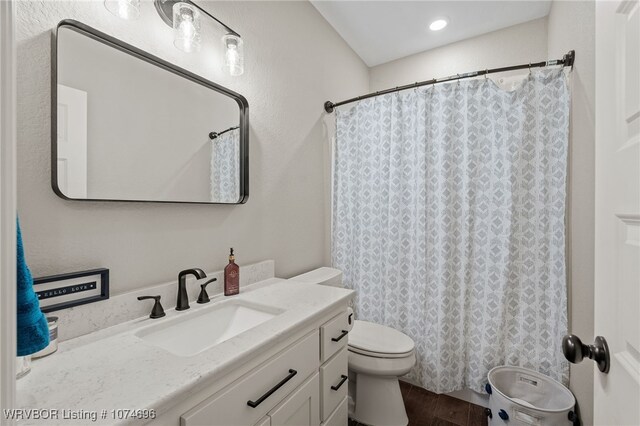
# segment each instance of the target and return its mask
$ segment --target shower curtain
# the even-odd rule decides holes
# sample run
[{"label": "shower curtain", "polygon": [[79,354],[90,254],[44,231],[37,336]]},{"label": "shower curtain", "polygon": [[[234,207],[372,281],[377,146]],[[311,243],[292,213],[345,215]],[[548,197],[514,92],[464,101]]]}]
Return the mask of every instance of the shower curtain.
[{"label": "shower curtain", "polygon": [[239,130],[235,129],[223,134],[212,140],[211,145],[211,164],[210,175],[211,201],[219,203],[237,203],[240,197],[239,190],[239,181],[240,177],[239,172],[239,153],[240,149]]},{"label": "shower curtain", "polygon": [[332,264],[344,272],[345,286],[357,291],[355,306],[358,318],[394,327],[415,340],[417,364],[409,375],[427,389],[440,393],[464,389],[483,391],[489,369],[499,365],[516,365],[534,369],[562,382],[568,382],[568,367],[561,350],[561,338],[567,331],[567,307],[565,257],[565,205],[570,95],[563,70],[534,71],[513,91],[502,90],[490,79],[469,80],[394,93],[365,100],[348,110],[338,111],[334,167],[332,245]]}]

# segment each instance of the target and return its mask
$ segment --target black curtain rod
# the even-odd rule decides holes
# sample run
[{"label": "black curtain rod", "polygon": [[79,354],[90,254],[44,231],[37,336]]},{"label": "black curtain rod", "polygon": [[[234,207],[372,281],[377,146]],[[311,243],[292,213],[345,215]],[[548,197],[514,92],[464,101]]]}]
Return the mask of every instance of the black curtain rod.
[{"label": "black curtain rod", "polygon": [[209,137],[212,141],[213,140],[227,132],[238,129],[240,127],[238,126],[234,126],[236,127],[231,127],[220,132],[211,132],[209,133]]},{"label": "black curtain rod", "polygon": [[334,103],[330,101],[325,102],[324,108],[327,113],[332,113],[336,107],[361,100],[399,91],[445,82],[480,76],[495,73],[524,69],[561,65],[565,67],[569,66],[573,68],[575,57],[575,51],[571,50],[560,59],[505,67],[483,70],[454,75],[442,78],[423,81],[374,92],[345,100],[340,102]]}]

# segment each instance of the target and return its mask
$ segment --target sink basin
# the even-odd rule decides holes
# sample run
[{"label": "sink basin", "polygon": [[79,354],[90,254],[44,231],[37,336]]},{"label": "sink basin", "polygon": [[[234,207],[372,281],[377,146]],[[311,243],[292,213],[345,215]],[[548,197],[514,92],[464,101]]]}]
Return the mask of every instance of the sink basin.
[{"label": "sink basin", "polygon": [[281,309],[240,301],[222,302],[219,306],[201,309],[197,312],[181,314],[185,317],[176,317],[172,322],[162,323],[148,327],[137,332],[136,336],[143,340],[178,356],[192,356],[234,337],[265,322],[283,312]]}]

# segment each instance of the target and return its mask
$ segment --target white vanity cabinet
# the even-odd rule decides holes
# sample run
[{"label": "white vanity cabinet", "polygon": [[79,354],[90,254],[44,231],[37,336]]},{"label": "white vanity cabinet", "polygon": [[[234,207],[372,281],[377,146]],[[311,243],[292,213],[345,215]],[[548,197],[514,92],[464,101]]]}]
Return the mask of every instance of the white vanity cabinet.
[{"label": "white vanity cabinet", "polygon": [[265,416],[257,423],[253,426],[270,426],[271,424],[271,419],[269,416]]},{"label": "white vanity cabinet", "polygon": [[295,426],[315,426],[319,425],[319,407],[320,403],[319,392],[319,376],[316,372],[310,379],[297,389],[281,403],[272,410],[269,415],[271,421],[270,425]]},{"label": "white vanity cabinet", "polygon": [[347,335],[349,328],[349,319],[346,309],[327,319],[326,317],[315,326],[312,331],[299,338],[258,366],[251,370],[183,414],[180,418],[180,426],[320,426],[347,426],[347,398],[348,374]]},{"label": "white vanity cabinet", "polygon": [[346,310],[328,321],[320,327],[321,365],[319,369],[320,373],[320,418],[323,426],[347,425],[347,415],[345,410],[347,406],[348,374],[348,365],[347,336],[352,318]]}]

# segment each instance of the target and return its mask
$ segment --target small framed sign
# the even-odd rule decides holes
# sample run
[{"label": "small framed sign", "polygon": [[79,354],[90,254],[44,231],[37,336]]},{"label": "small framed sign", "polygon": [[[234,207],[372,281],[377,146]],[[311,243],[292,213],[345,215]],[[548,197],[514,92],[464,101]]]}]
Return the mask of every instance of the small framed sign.
[{"label": "small framed sign", "polygon": [[102,268],[85,271],[62,274],[37,278],[34,279],[34,289],[39,300],[41,311],[46,313],[107,299],[109,298],[109,269]]}]

